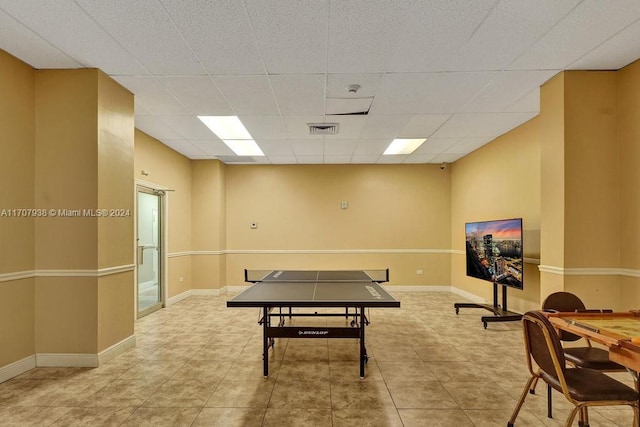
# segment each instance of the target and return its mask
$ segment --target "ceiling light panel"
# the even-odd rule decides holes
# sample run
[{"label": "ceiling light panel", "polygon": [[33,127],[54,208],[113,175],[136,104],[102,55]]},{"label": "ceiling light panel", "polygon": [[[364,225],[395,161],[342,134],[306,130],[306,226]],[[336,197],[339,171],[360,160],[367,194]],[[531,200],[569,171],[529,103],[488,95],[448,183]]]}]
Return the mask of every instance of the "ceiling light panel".
[{"label": "ceiling light panel", "polygon": [[222,140],[236,155],[241,156],[264,156],[264,154],[258,145],[252,140],[241,140],[236,139],[232,140]]},{"label": "ceiling light panel", "polygon": [[416,138],[412,139],[398,138],[392,141],[392,142],[383,153],[385,155],[405,155],[410,154],[423,144],[427,140],[424,138]]},{"label": "ceiling light panel", "polygon": [[252,140],[252,137],[237,116],[198,116],[199,119],[219,138],[223,140]]}]

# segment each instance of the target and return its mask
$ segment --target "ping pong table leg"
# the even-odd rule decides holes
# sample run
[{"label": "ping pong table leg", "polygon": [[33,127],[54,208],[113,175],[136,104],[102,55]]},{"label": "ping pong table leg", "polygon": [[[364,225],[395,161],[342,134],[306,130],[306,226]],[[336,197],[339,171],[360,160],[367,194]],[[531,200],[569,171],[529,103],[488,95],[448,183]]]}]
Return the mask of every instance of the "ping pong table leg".
[{"label": "ping pong table leg", "polygon": [[[364,307],[361,307],[360,310],[360,366],[360,379],[364,379],[365,373],[365,364],[368,357],[366,352],[365,341],[365,332],[364,311]],[[357,307],[356,309],[356,315],[357,313]]]},{"label": "ping pong table leg", "polygon": [[268,352],[269,344],[268,329],[270,321],[269,311],[269,307],[264,307],[263,322],[263,374],[265,378],[268,378]]}]

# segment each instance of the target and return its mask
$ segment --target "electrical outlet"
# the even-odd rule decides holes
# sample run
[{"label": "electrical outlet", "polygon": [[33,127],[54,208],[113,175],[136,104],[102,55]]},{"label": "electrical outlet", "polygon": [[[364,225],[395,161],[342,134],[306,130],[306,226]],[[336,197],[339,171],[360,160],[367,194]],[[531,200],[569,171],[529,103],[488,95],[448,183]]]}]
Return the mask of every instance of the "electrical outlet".
[{"label": "electrical outlet", "polygon": [[250,224],[250,228],[253,229],[257,229],[257,223],[255,222],[251,222]]}]

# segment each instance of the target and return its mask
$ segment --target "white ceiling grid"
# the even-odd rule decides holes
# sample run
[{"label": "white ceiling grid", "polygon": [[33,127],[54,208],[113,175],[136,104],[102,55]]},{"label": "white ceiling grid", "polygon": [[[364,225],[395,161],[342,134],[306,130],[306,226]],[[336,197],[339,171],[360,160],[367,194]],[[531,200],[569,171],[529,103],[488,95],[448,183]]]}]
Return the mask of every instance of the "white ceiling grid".
[{"label": "white ceiling grid", "polygon": [[[640,2],[636,0],[430,0],[259,0],[0,0],[0,48],[39,69],[97,67],[135,94],[136,127],[191,159],[218,158],[226,162],[268,164],[359,163],[451,163],[539,114],[539,86],[564,69],[618,69],[640,58]],[[195,117],[199,115],[238,115],[265,154],[261,157],[237,157]],[[381,155],[394,137],[427,137],[428,141],[411,155],[387,156]],[[310,135],[306,123],[339,122],[338,135]],[[347,90],[352,83],[360,86],[355,94]]]}]

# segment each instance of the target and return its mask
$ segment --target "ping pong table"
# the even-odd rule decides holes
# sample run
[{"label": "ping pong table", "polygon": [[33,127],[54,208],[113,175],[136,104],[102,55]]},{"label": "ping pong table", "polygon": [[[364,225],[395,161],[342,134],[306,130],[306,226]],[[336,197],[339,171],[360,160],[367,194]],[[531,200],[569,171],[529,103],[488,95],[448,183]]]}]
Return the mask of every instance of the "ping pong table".
[{"label": "ping pong table", "polygon": [[[386,291],[379,283],[388,282],[389,274],[387,270],[347,270],[327,271],[301,270],[245,271],[245,281],[253,284],[248,288],[227,302],[227,307],[257,307],[263,310],[258,323],[263,326],[263,370],[265,378],[268,377],[268,351],[275,343],[275,338],[359,338],[360,356],[360,378],[364,378],[365,364],[368,360],[365,344],[365,326],[369,324],[369,320],[365,314],[365,308],[400,307],[400,302]],[[285,326],[287,317],[315,317],[317,316],[344,316],[347,320],[352,319],[348,326]],[[345,308],[345,313],[338,313],[310,311],[293,313],[292,308],[314,308]],[[277,325],[272,325],[271,317],[279,318]],[[289,309],[288,313],[283,313],[282,308]],[[279,308],[277,313],[272,312],[274,308]]]}]

